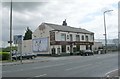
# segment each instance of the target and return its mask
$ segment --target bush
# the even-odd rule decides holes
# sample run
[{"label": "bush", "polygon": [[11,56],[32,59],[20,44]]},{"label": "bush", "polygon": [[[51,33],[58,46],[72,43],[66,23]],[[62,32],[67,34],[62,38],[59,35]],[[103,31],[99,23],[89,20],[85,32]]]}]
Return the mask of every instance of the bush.
[{"label": "bush", "polygon": [[[8,60],[10,57],[10,53],[8,52],[0,52],[0,57],[3,57],[2,58],[2,60]],[[1,59],[1,58],[0,58],[0,59]]]}]

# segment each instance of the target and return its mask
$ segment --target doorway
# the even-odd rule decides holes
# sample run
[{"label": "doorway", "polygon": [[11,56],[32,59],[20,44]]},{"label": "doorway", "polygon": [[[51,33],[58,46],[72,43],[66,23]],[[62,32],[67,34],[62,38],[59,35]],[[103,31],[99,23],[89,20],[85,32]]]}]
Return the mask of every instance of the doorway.
[{"label": "doorway", "polygon": [[65,53],[66,51],[66,45],[62,45],[62,53]]},{"label": "doorway", "polygon": [[79,51],[80,51],[80,45],[76,45],[76,50]]}]

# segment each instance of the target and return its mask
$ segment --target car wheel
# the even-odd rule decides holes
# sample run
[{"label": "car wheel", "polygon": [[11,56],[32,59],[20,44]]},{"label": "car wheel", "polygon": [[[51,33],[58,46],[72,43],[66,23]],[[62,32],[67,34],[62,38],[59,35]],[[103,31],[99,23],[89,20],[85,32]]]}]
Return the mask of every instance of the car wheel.
[{"label": "car wheel", "polygon": [[31,59],[34,59],[34,56],[32,56]]}]

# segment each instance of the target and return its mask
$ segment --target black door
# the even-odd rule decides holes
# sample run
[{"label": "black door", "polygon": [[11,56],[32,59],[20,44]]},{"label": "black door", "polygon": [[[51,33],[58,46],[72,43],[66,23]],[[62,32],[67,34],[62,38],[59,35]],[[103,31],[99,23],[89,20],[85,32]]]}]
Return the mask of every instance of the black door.
[{"label": "black door", "polygon": [[66,45],[62,45],[62,52],[64,52],[65,54],[66,50]]}]

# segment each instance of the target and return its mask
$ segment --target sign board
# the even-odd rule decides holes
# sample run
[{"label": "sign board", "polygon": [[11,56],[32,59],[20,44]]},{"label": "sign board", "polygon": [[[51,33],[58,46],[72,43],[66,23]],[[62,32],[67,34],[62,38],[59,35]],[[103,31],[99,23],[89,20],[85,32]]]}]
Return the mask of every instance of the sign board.
[{"label": "sign board", "polygon": [[33,39],[32,41],[33,45],[32,43],[33,47],[32,45],[33,49],[33,52],[47,52],[48,50],[48,44],[49,46],[48,42],[48,38],[46,37],[47,38],[43,38]]},{"label": "sign board", "polygon": [[22,35],[14,35],[14,44],[21,44],[22,42]]}]

